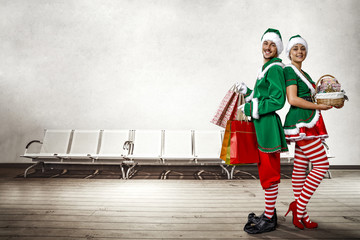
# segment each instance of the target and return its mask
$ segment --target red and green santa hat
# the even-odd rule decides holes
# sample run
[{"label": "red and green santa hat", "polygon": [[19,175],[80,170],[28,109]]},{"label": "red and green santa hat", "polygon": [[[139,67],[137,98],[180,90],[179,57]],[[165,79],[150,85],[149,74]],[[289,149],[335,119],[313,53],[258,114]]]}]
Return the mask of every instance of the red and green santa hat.
[{"label": "red and green santa hat", "polygon": [[306,50],[306,53],[308,53],[308,46],[306,41],[299,35],[294,35],[296,36],[292,36],[289,40],[288,45],[287,43],[286,54],[289,59],[290,57],[290,52],[291,48],[297,44],[300,44],[304,46]]},{"label": "red and green santa hat", "polygon": [[280,32],[276,29],[275,29],[270,28],[266,30],[261,39],[261,45],[262,45],[264,41],[270,41],[274,42],[277,48],[277,55],[279,56],[283,50],[283,44]]}]

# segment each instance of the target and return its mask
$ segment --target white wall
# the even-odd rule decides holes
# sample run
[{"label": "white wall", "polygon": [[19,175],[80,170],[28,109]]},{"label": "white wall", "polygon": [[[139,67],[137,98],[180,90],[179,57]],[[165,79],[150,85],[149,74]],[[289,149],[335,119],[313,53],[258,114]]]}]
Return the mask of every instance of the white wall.
[{"label": "white wall", "polygon": [[[330,73],[339,79],[351,99],[342,110],[334,109],[323,113],[330,136],[328,143],[336,157],[330,164],[343,165],[360,164],[359,151],[359,83],[359,19],[360,1],[354,0],[295,1],[291,0],[275,0],[271,1],[255,0],[236,1],[224,0],[152,0],[119,1],[115,0],[70,0],[66,1],[48,0],[0,0],[0,126],[0,162],[28,162],[20,157],[28,141],[42,137],[44,128],[71,129],[219,129],[209,122],[228,88],[236,81],[243,81],[252,86],[255,81],[257,70],[262,64],[260,37],[268,27],[280,29],[285,45],[290,36],[300,33],[309,43],[309,55],[303,67],[315,81],[323,74]],[[285,117],[287,107],[279,113]],[[289,61],[282,54],[285,64]]]}]

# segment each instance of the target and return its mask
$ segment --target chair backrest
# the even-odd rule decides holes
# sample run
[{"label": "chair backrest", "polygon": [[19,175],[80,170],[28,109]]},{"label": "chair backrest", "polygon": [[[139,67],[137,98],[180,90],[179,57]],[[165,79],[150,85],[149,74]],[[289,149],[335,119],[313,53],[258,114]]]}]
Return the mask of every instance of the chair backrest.
[{"label": "chair backrest", "polygon": [[163,155],[168,156],[175,157],[179,156],[180,157],[189,157],[193,156],[193,146],[192,139],[193,139],[191,130],[164,130],[164,144]]},{"label": "chair backrest", "polygon": [[195,156],[198,157],[205,157],[220,158],[221,149],[222,145],[222,134],[220,130],[219,131],[213,130],[215,131],[205,131],[195,130],[194,133],[194,148]]},{"label": "chair backrest", "polygon": [[129,137],[130,131],[128,130],[103,130],[101,138],[101,142],[99,154],[112,154],[116,155],[123,154],[124,150],[123,149],[124,142],[129,140],[130,135]]},{"label": "chair backrest", "polygon": [[72,142],[71,147],[69,154],[96,154],[97,152],[99,140],[99,136],[100,130],[75,130],[73,134]]},{"label": "chair backrest", "polygon": [[133,155],[137,155],[153,157],[160,157],[161,155],[162,143],[162,131],[160,130],[133,130],[132,136],[134,145],[133,150]]},{"label": "chair backrest", "polygon": [[287,145],[288,149],[288,152],[283,152],[280,154],[280,158],[283,159],[287,159],[289,163],[294,158],[295,154],[295,145],[292,141],[291,143]]},{"label": "chair backrest", "polygon": [[66,154],[68,150],[69,142],[72,130],[45,130],[45,132],[42,147],[41,145],[40,153],[63,154]]},{"label": "chair backrest", "polygon": [[295,144],[296,143],[292,142],[286,146],[288,146],[288,155],[290,158],[294,158],[295,154]]}]

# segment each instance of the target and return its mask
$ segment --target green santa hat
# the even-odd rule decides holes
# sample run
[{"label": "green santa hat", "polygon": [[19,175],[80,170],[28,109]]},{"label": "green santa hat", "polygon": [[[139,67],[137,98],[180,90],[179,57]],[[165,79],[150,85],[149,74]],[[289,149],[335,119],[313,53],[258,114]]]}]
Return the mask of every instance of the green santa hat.
[{"label": "green santa hat", "polygon": [[300,44],[304,46],[306,50],[306,55],[308,52],[308,46],[306,41],[299,35],[294,35],[296,36],[292,36],[289,40],[288,45],[287,43],[286,54],[287,56],[290,60],[290,52],[291,48],[297,44]]},{"label": "green santa hat", "polygon": [[283,44],[280,32],[276,29],[274,29],[270,28],[266,30],[261,39],[261,45],[262,45],[264,41],[270,41],[274,42],[277,48],[277,52],[278,56],[280,55],[283,50]]}]

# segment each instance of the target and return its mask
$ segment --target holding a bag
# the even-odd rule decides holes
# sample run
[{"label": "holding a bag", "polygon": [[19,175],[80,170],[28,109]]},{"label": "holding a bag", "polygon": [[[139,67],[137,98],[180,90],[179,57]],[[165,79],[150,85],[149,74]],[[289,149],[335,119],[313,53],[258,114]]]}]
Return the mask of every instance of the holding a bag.
[{"label": "holding a bag", "polygon": [[237,109],[238,105],[239,93],[237,89],[236,85],[233,85],[228,91],[222,101],[214,117],[210,122],[214,124],[224,128],[226,127],[228,120],[233,120],[236,116]]},{"label": "holding a bag", "polygon": [[[248,233],[253,234],[267,232],[275,230],[277,225],[277,218],[275,206],[278,193],[278,185],[280,181],[280,152],[284,152],[288,151],[283,128],[280,118],[275,112],[283,108],[286,98],[285,80],[284,76],[282,60],[278,57],[283,49],[283,45],[280,32],[278,30],[269,28],[263,35],[261,39],[261,48],[263,56],[263,65],[258,74],[255,85],[254,90],[250,90],[244,83],[237,85],[237,89],[240,93],[245,95],[246,104],[237,104],[233,102],[240,96],[231,88],[227,95],[223,100],[217,114],[212,122],[220,126],[225,127],[225,120],[227,121],[221,156],[228,164],[237,164],[258,162],[259,178],[262,186],[265,191],[265,209],[264,213],[257,217],[254,213],[250,213],[248,217],[248,222],[243,229]],[[240,121],[240,119],[236,119],[233,106],[235,106],[248,117],[252,117],[252,122]]]},{"label": "holding a bag", "polygon": [[275,112],[282,109],[285,103],[286,97],[285,81],[284,77],[282,60],[278,57],[283,49],[282,39],[279,31],[275,29],[268,29],[263,35],[261,39],[261,46],[264,64],[260,70],[253,90],[248,89],[244,83],[240,84],[239,91],[245,95],[246,104],[238,107],[248,116],[251,116],[253,121],[256,133],[260,159],[258,167],[260,182],[265,192],[265,212],[258,217],[253,213],[249,213],[249,220],[243,229],[248,233],[253,234],[266,232],[275,230],[277,225],[277,218],[275,206],[278,193],[278,185],[280,181],[280,152],[284,152],[288,150],[282,125],[280,118]]},{"label": "holding a bag", "polygon": [[[248,121],[248,119],[241,111],[237,111],[237,113],[234,120],[229,120],[226,126],[220,158],[224,160],[226,164],[233,165],[242,164],[259,163],[259,154],[257,146],[258,146],[256,136],[254,125],[253,123]],[[244,103],[244,95],[240,93],[238,106]]]}]

